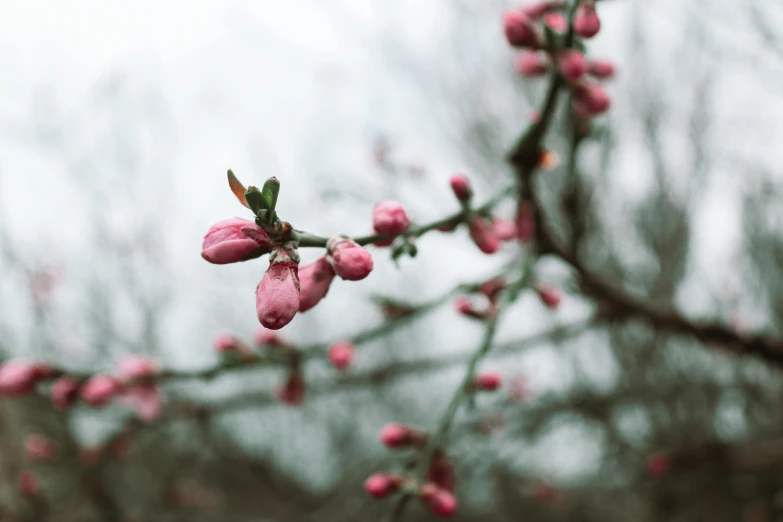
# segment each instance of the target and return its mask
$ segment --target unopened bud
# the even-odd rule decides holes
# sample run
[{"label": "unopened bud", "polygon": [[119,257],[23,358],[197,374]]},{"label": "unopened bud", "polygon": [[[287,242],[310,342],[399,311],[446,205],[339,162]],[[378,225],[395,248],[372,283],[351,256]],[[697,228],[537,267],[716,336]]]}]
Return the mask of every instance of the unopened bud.
[{"label": "unopened bud", "polygon": [[55,446],[51,439],[39,434],[34,434],[27,437],[24,444],[26,453],[32,458],[38,460],[47,460],[55,453]]},{"label": "unopened bud", "polygon": [[614,77],[615,73],[615,67],[612,61],[606,60],[594,60],[589,63],[588,68],[588,73],[596,78],[603,79],[608,79]]},{"label": "unopened bud", "polygon": [[334,277],[335,272],[326,257],[322,257],[314,262],[299,269],[300,293],[299,308],[299,312],[305,312],[312,308],[322,300],[327,294],[331,283]]},{"label": "unopened bud", "polygon": [[331,345],[328,349],[328,358],[331,364],[336,368],[340,370],[347,368],[352,362],[355,350],[353,344],[346,342],[338,342]]},{"label": "unopened bud", "polygon": [[503,18],[504,33],[510,45],[514,47],[524,47],[528,46],[533,47],[539,45],[539,37],[532,20],[522,12],[517,10],[506,11]]},{"label": "unopened bud", "polygon": [[334,269],[338,276],[345,280],[356,281],[366,278],[374,268],[374,264],[370,253],[365,249],[347,237],[338,236],[332,238],[327,242],[328,260]]},{"label": "unopened bud", "polygon": [[52,401],[55,407],[60,410],[65,410],[73,404],[77,398],[80,384],[79,381],[69,376],[62,376],[53,383],[51,390],[51,395]]},{"label": "unopened bud", "polygon": [[546,73],[549,67],[549,61],[546,55],[539,51],[529,50],[524,50],[516,57],[515,64],[516,71],[523,77],[534,77],[542,75]]},{"label": "unopened bud", "polygon": [[542,302],[550,309],[556,309],[560,304],[562,297],[560,291],[556,288],[541,284],[537,284],[535,288],[538,295]]},{"label": "unopened bud", "polygon": [[502,382],[502,378],[500,374],[496,372],[487,372],[476,375],[474,382],[474,388],[483,391],[494,391],[501,387]]},{"label": "unopened bud", "polygon": [[295,406],[303,403],[306,387],[302,374],[297,370],[291,370],[284,384],[278,391],[277,395],[279,400],[284,404]]},{"label": "unopened bud", "polygon": [[398,475],[387,473],[378,473],[372,475],[365,480],[364,484],[364,488],[367,493],[374,498],[384,498],[397,491],[404,480]]},{"label": "unopened bud", "polygon": [[401,424],[395,423],[391,423],[384,426],[381,430],[379,436],[382,443],[387,447],[393,449],[417,445],[421,445],[424,441],[424,437],[422,433],[417,430]]},{"label": "unopened bud", "polygon": [[375,205],[372,216],[374,230],[379,234],[387,238],[393,238],[403,233],[410,227],[411,223],[402,205],[395,201],[382,201]]},{"label": "unopened bud", "polygon": [[450,179],[450,185],[453,192],[457,199],[462,202],[468,201],[473,196],[473,190],[467,177],[462,174],[454,174]]},{"label": "unopened bud", "polygon": [[291,245],[285,247],[276,248],[270,255],[270,265],[258,286],[256,290],[256,306],[258,319],[263,326],[272,330],[277,330],[290,323],[298,311],[300,302],[300,284],[298,276],[299,255]]},{"label": "unopened bud", "polygon": [[420,488],[419,496],[434,514],[443,518],[450,518],[456,513],[457,507],[457,501],[454,495],[446,489],[440,488],[433,484],[426,484]]},{"label": "unopened bud", "polygon": [[560,52],[557,56],[557,63],[562,75],[569,81],[574,82],[578,80],[588,72],[588,61],[582,53],[576,50],[571,49],[567,49]]},{"label": "unopened bud", "polygon": [[561,33],[565,33],[568,29],[568,22],[565,16],[560,13],[553,13],[548,15],[544,19],[545,23],[552,29],[557,32]]},{"label": "unopened bud", "polygon": [[486,254],[495,254],[500,248],[500,241],[493,229],[491,223],[481,216],[476,216],[471,221],[469,225],[469,231],[471,237],[480,250]]},{"label": "unopened bud", "polygon": [[574,30],[575,34],[583,38],[590,38],[596,35],[600,30],[601,24],[595,9],[593,2],[584,2],[577,10],[574,19]]},{"label": "unopened bud", "polygon": [[81,390],[81,397],[84,402],[94,407],[99,407],[108,403],[121,389],[120,383],[113,376],[100,374],[92,377],[85,383]]}]

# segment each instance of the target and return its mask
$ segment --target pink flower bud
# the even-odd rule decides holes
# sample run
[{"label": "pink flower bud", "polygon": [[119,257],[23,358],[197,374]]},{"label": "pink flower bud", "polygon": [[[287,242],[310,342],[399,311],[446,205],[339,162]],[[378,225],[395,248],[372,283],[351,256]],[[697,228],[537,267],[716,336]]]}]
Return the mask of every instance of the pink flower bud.
[{"label": "pink flower bud", "polygon": [[326,296],[335,274],[334,270],[325,257],[322,257],[314,262],[299,269],[300,290],[299,312],[305,312],[313,307],[317,304]]},{"label": "pink flower bud", "polygon": [[287,343],[275,332],[267,329],[263,327],[259,327],[255,333],[254,338],[256,345],[262,346],[266,345],[280,347],[286,347]]},{"label": "pink flower bud", "polygon": [[213,340],[213,345],[216,350],[221,353],[230,352],[236,350],[240,344],[240,340],[230,334],[226,334],[225,333],[216,335]]},{"label": "pink flower bud", "polygon": [[481,294],[483,294],[492,302],[496,300],[499,293],[501,291],[505,288],[506,284],[506,280],[502,277],[498,277],[487,281],[481,284],[478,289]]},{"label": "pink flower bud", "polygon": [[158,370],[157,366],[148,358],[140,355],[129,354],[121,357],[117,363],[117,374],[121,381],[127,382],[139,380],[154,376]]},{"label": "pink flower bud", "polygon": [[163,410],[163,398],[159,387],[153,383],[142,383],[140,384],[133,384],[122,391],[120,397],[120,402],[126,406],[134,409],[139,419],[147,423],[155,421],[161,414]]},{"label": "pink flower bud", "polygon": [[204,237],[202,249],[202,257],[209,262],[215,264],[224,264],[244,261],[256,258],[271,251],[270,241],[263,229],[249,221],[237,218],[224,220],[212,226]]},{"label": "pink flower bud", "polygon": [[544,20],[547,25],[555,31],[561,33],[565,33],[568,29],[568,22],[565,16],[560,13],[553,13],[546,16]]},{"label": "pink flower bud", "polygon": [[281,247],[274,249],[270,255],[270,266],[256,289],[256,307],[258,319],[263,326],[272,330],[277,330],[288,324],[294,317],[299,310],[300,292],[300,284],[298,276],[298,268],[299,256],[293,247],[285,248]]},{"label": "pink flower bud", "polygon": [[365,279],[373,269],[374,266],[372,258],[369,252],[347,237],[341,236],[337,236],[330,239],[327,243],[327,259],[334,269],[338,276],[345,280],[355,281]]},{"label": "pink flower bud", "polygon": [[503,17],[504,32],[508,42],[511,46],[516,47],[537,46],[539,42],[539,37],[535,27],[530,18],[520,11],[514,10],[506,12]]},{"label": "pink flower bud", "polygon": [[381,430],[379,436],[382,443],[388,448],[393,449],[423,444],[425,438],[419,431],[404,425],[396,423],[391,423],[384,426]]},{"label": "pink flower bud", "polygon": [[588,72],[588,61],[582,53],[576,50],[567,49],[560,52],[557,56],[557,60],[558,66],[563,76],[568,80],[573,82],[579,79]]},{"label": "pink flower bud", "polygon": [[523,77],[534,77],[542,75],[547,72],[549,65],[546,55],[539,51],[529,50],[524,50],[516,57],[515,64],[516,71]]},{"label": "pink flower bud", "polygon": [[39,483],[35,474],[29,470],[25,470],[20,473],[18,477],[18,487],[22,493],[28,496],[36,496],[39,491]]},{"label": "pink flower bud", "polygon": [[437,451],[434,456],[426,476],[426,480],[448,491],[454,492],[455,484],[456,479],[454,469],[445,453],[441,451]]},{"label": "pink flower bud", "polygon": [[498,372],[487,372],[479,374],[475,377],[474,384],[475,389],[483,391],[495,391],[501,386],[502,378]]},{"label": "pink flower bud", "polygon": [[402,205],[394,201],[383,201],[378,203],[374,206],[372,218],[375,231],[379,234],[388,238],[392,238],[398,236],[403,233],[409,228],[411,223]]},{"label": "pink flower bud", "polygon": [[450,179],[450,185],[454,194],[459,201],[465,202],[471,198],[473,194],[473,190],[467,177],[462,174],[454,174]]},{"label": "pink flower bud", "polygon": [[301,374],[296,370],[291,370],[284,384],[277,392],[278,399],[284,404],[294,406],[303,403],[306,387],[305,382]]},{"label": "pink flower bud", "polygon": [[0,364],[0,396],[17,396],[27,394],[35,389],[38,379],[42,376],[38,365],[16,360],[10,360]]},{"label": "pink flower bud", "polygon": [[522,12],[530,18],[533,19],[537,19],[542,17],[551,12],[561,10],[565,7],[565,2],[554,0],[548,1],[540,1],[529,4],[522,7]]},{"label": "pink flower bud", "polygon": [[118,394],[121,389],[121,385],[114,377],[107,375],[100,374],[92,377],[87,381],[81,389],[81,399],[93,407],[99,407],[104,405],[110,401],[114,396]]},{"label": "pink flower bud", "polygon": [[584,118],[588,118],[607,111],[611,105],[611,100],[608,94],[597,84],[590,83],[581,85],[574,89],[573,106],[577,113]]},{"label": "pink flower bud", "polygon": [[542,302],[550,309],[556,309],[560,304],[562,297],[560,292],[558,289],[545,285],[537,284],[535,288],[538,295]]},{"label": "pink flower bud", "polygon": [[523,200],[521,200],[517,211],[516,222],[517,231],[519,240],[524,243],[530,243],[535,237],[536,230],[535,227],[535,220],[533,208],[531,202]]},{"label": "pink flower bud", "polygon": [[419,490],[420,497],[433,513],[444,518],[449,518],[455,514],[457,509],[457,502],[455,496],[447,490],[438,487],[433,484],[426,484]]},{"label": "pink flower bud", "polygon": [[615,73],[615,68],[613,63],[608,60],[594,60],[589,63],[588,68],[588,73],[596,78],[607,79],[614,77]]},{"label": "pink flower bud", "polygon": [[484,312],[475,309],[470,299],[464,296],[460,296],[454,299],[454,306],[458,313],[465,316],[482,320],[491,316],[494,312],[494,307],[491,300],[489,310]]},{"label": "pink flower bud", "polygon": [[662,453],[655,453],[648,457],[645,467],[647,474],[653,477],[660,477],[665,475],[670,470],[670,461],[668,456]]},{"label": "pink flower bud", "polygon": [[484,218],[480,216],[476,216],[472,220],[469,225],[470,236],[481,251],[487,254],[495,254],[500,248],[500,241],[495,234],[491,224]]},{"label": "pink flower bud", "polygon": [[575,34],[583,38],[590,38],[596,35],[600,30],[601,25],[594,6],[592,2],[588,2],[581,5],[577,10],[574,19],[574,30]]},{"label": "pink flower bud", "polygon": [[500,241],[509,241],[516,240],[518,234],[516,226],[514,222],[495,217],[492,221],[492,228],[495,235]]},{"label": "pink flower bud", "polygon": [[351,343],[345,342],[337,342],[328,347],[328,359],[334,367],[340,370],[347,368],[351,364],[354,354],[354,347]]},{"label": "pink flower bud", "polygon": [[365,480],[364,484],[364,488],[367,493],[374,498],[383,498],[397,491],[401,485],[403,481],[402,477],[394,474],[386,473],[378,473],[372,475]]},{"label": "pink flower bud", "polygon": [[79,381],[69,376],[63,376],[54,382],[51,389],[51,395],[52,401],[55,407],[60,410],[64,410],[71,406],[77,398],[80,384]]},{"label": "pink flower bud", "polygon": [[39,434],[35,434],[28,436],[25,440],[24,445],[26,453],[32,458],[38,460],[46,460],[53,456],[55,449],[54,443],[48,438]]}]

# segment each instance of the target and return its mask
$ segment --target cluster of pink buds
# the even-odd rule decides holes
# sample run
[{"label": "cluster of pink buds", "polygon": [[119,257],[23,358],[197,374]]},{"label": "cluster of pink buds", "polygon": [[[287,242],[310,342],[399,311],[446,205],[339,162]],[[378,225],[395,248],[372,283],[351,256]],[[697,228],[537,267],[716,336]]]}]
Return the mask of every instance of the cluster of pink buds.
[{"label": "cluster of pink buds", "polygon": [[[389,472],[377,473],[367,478],[364,484],[364,488],[370,496],[377,499],[384,498],[404,488],[410,493],[415,492],[424,504],[435,514],[444,518],[452,517],[456,512],[457,500],[453,493],[455,486],[455,473],[452,465],[445,453],[439,450],[434,453],[432,460],[422,483],[411,477]],[[404,425],[394,423],[385,425],[380,432],[380,441],[390,449],[412,448],[421,449],[425,447],[426,435],[415,429]]]},{"label": "cluster of pink buds", "polygon": [[[330,239],[326,246],[326,255],[300,269],[299,245],[300,235],[289,223],[280,220],[275,209],[280,184],[276,178],[269,178],[261,191],[255,187],[245,188],[229,170],[228,177],[230,188],[239,201],[255,213],[255,222],[238,219],[224,220],[211,227],[205,236],[202,247],[202,258],[214,264],[235,263],[257,258],[269,253],[269,267],[256,289],[256,309],[259,322],[268,329],[277,330],[288,324],[298,312],[307,312],[324,298],[335,275],[345,280],[356,281],[366,278],[374,267],[370,253],[349,238],[341,236]],[[410,222],[399,204],[388,201],[376,205],[373,217],[376,232],[391,240],[408,229]]]},{"label": "cluster of pink buds", "polygon": [[[522,49],[515,61],[515,68],[520,75],[527,78],[540,76],[547,73],[554,65],[571,88],[574,109],[580,117],[588,119],[609,109],[611,102],[610,98],[598,83],[590,79],[602,80],[612,78],[615,72],[613,64],[605,60],[590,61],[577,49],[563,48],[563,37],[550,39],[546,37],[546,28],[562,35],[568,31],[568,21],[563,13],[566,6],[565,2],[557,1],[543,1],[529,4],[518,9],[509,11],[504,15],[503,22],[505,35],[511,46]],[[573,32],[575,36],[585,39],[591,38],[599,32],[601,24],[595,8],[595,0],[581,0],[573,18]]]},{"label": "cluster of pink buds", "polygon": [[[518,230],[515,222],[494,216],[488,216],[471,210],[471,202],[473,194],[473,190],[467,177],[462,174],[454,174],[449,181],[452,191],[464,210],[470,236],[479,249],[486,254],[493,254],[498,252],[503,241],[514,241],[518,239]],[[444,232],[452,232],[460,223],[455,221],[438,228]]]}]

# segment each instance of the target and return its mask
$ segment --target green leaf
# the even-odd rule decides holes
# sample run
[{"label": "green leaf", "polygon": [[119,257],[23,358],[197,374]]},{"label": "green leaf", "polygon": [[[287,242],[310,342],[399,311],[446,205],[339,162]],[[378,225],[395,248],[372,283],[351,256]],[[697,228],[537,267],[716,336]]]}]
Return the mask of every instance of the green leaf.
[{"label": "green leaf", "polygon": [[257,215],[262,210],[266,210],[266,205],[261,192],[258,188],[254,186],[250,186],[244,193],[244,197],[248,204],[250,209]]},{"label": "green leaf", "polygon": [[266,208],[273,214],[274,214],[278,198],[280,188],[280,184],[276,177],[270,177],[265,183],[261,192],[263,198],[266,204]]}]

